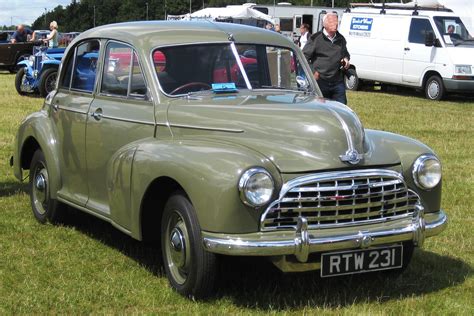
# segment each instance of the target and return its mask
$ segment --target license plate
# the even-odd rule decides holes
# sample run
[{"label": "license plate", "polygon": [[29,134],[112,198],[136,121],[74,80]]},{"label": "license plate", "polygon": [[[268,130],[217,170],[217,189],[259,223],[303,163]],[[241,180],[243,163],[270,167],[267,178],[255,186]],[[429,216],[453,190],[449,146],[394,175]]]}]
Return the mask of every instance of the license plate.
[{"label": "license plate", "polygon": [[395,245],[388,247],[367,249],[363,250],[356,250],[328,253],[322,254],[321,261],[321,277],[327,277],[368,272],[375,271],[401,268],[403,264],[403,245]]}]

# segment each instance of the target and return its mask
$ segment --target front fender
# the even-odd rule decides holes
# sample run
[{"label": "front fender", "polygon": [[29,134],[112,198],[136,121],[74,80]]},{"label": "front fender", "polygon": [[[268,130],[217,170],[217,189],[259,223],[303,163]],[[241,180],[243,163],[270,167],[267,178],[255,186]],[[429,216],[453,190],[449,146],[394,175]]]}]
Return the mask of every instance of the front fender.
[{"label": "front fender", "polygon": [[397,152],[401,163],[402,171],[405,181],[408,187],[416,192],[420,197],[425,207],[425,212],[435,212],[440,210],[441,204],[441,197],[442,181],[434,188],[430,190],[424,190],[417,187],[414,181],[412,173],[412,168],[415,161],[421,154],[431,154],[435,155],[434,151],[426,145],[414,139],[393,133],[366,129],[367,137],[379,147],[382,145],[390,147]]},{"label": "front fender", "polygon": [[15,139],[14,152],[14,163],[13,165],[15,177],[22,182],[23,178],[21,162],[22,155],[28,153],[28,148],[27,147],[34,143],[33,140],[37,143],[44,154],[48,168],[51,197],[56,199],[56,194],[61,186],[61,181],[59,167],[59,158],[57,146],[58,146],[55,136],[57,134],[53,125],[45,110],[41,110],[41,111],[33,113],[26,117],[20,125]]},{"label": "front fender", "polygon": [[33,68],[31,66],[29,61],[28,60],[24,60],[17,63],[17,67],[25,67],[27,70],[27,74],[31,75],[33,72]]},{"label": "front fender", "polygon": [[256,209],[244,205],[240,199],[237,185],[242,173],[250,167],[259,166],[263,167],[270,172],[275,182],[275,196],[277,195],[282,184],[280,175],[274,164],[265,157],[247,148],[211,141],[194,140],[172,141],[159,141],[155,139],[138,145],[134,158],[132,176],[132,225],[131,230],[133,235],[139,239],[141,238],[140,223],[140,208],[143,197],[148,188],[154,180],[160,177],[169,177],[179,183],[189,197],[196,211],[201,229],[212,232],[231,233],[245,233],[258,231],[259,219],[263,209]]}]

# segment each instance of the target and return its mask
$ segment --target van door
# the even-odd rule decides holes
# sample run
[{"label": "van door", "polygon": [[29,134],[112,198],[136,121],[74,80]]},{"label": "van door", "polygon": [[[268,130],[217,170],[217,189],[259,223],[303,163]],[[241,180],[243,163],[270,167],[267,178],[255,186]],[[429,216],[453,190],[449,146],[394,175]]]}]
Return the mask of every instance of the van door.
[{"label": "van door", "polygon": [[[402,83],[404,53],[404,49],[409,26],[409,18],[401,16],[375,16],[373,23],[373,31],[375,39],[369,40],[369,45],[364,46],[370,56],[370,51],[375,51],[375,74],[371,74],[369,78],[374,76],[377,81],[399,84]],[[369,75],[373,66],[366,63]]]},{"label": "van door", "polygon": [[408,39],[404,48],[403,76],[402,77],[403,83],[419,87],[422,81],[422,76],[429,67],[434,66],[434,62],[436,55],[437,48],[434,46],[425,46],[425,40],[426,34],[430,33],[434,34],[434,31],[429,19],[421,17],[413,17],[411,21]]}]

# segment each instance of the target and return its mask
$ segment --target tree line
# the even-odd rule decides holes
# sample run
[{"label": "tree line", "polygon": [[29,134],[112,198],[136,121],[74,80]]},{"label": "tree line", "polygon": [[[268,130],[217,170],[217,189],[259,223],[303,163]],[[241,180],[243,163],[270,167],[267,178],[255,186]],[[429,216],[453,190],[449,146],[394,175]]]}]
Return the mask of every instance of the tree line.
[{"label": "tree line", "polygon": [[[112,23],[142,20],[163,20],[167,14],[177,15],[189,13],[190,3],[192,12],[199,10],[205,7],[222,7],[230,4],[237,5],[249,2],[274,5],[274,0],[268,0],[251,1],[241,0],[131,0],[84,0],[80,1],[72,0],[70,4],[66,6],[59,5],[52,10],[43,14],[37,18],[31,26],[34,29],[49,29],[49,23],[54,20],[58,22],[60,32],[84,31],[93,27]],[[295,5],[309,5],[313,2],[313,6],[332,6],[332,0],[292,0],[284,2],[289,2]],[[334,0],[335,6],[340,7],[346,7],[349,2],[367,2],[367,0]],[[276,2],[282,2],[282,0]]]}]

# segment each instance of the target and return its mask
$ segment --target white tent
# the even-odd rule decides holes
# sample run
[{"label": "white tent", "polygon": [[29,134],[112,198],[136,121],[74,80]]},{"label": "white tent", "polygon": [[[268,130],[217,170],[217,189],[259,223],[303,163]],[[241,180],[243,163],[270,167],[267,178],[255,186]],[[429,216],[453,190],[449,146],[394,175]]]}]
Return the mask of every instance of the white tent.
[{"label": "white tent", "polygon": [[244,5],[229,5],[223,8],[213,7],[206,8],[195,12],[190,15],[190,19],[212,19],[210,20],[227,19],[231,18],[234,19],[252,19],[263,20],[275,24],[274,20],[268,15]]}]

